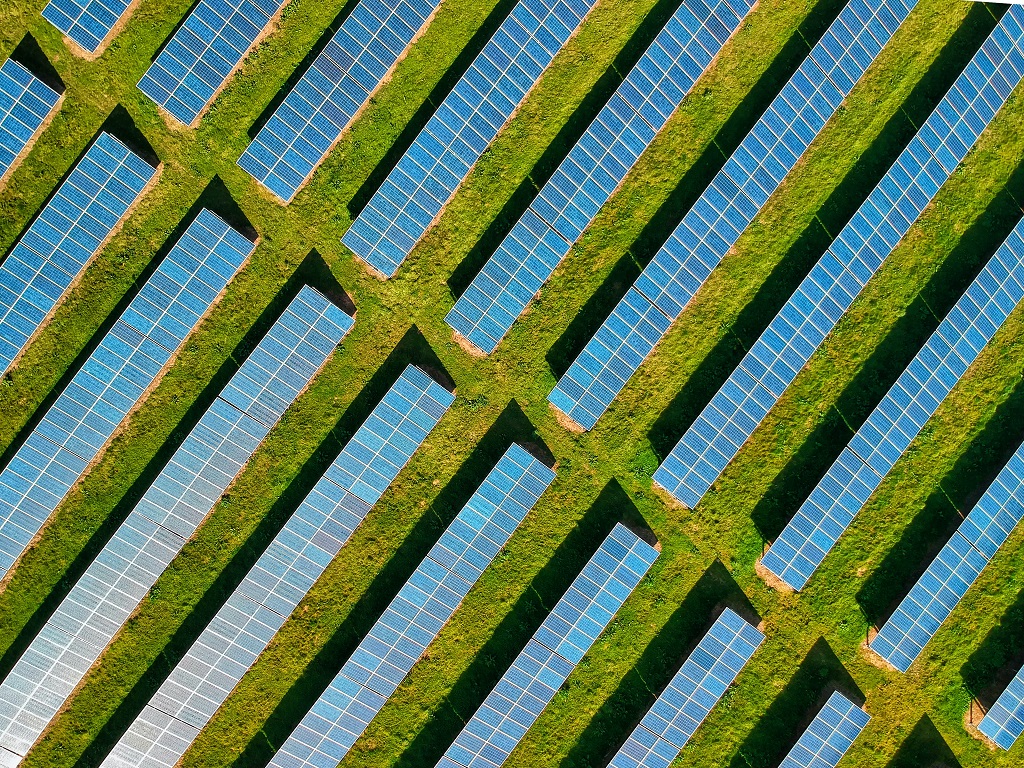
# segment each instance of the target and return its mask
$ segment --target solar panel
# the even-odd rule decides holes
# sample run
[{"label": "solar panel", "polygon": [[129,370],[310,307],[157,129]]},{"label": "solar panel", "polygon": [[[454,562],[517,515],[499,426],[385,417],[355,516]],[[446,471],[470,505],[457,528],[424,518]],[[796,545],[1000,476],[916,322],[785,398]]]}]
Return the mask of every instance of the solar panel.
[{"label": "solar panel", "polygon": [[917,0],[853,0],[843,10],[669,238],[548,396],[548,401],[584,429],[591,429],[714,269],[737,240],[827,122],[884,45],[915,6]]},{"label": "solar panel", "polygon": [[[765,567],[796,590],[802,588],[857,513],[993,335],[1021,298],[1020,273],[1024,244],[1020,228],[1011,235],[861,427],[848,446],[761,561]],[[763,366],[762,384],[777,374],[772,396],[779,397],[796,372],[779,382],[781,368],[758,351],[766,347],[781,348],[779,333],[773,331],[787,314],[786,308],[746,357]],[[1018,20],[1007,14],[989,41],[1003,37],[1007,28],[1015,28],[1018,42],[1024,40],[1024,8]],[[819,273],[820,263],[787,307],[798,305],[821,283],[808,284]],[[971,104],[974,100],[964,97],[965,88],[955,86],[942,105],[956,103]],[[676,448],[672,462],[664,463],[679,477],[685,449]],[[823,260],[826,270],[840,261],[828,253]],[[971,80],[978,72],[969,67],[960,80]],[[987,60],[991,49],[988,43],[976,59]],[[965,120],[956,127],[962,137],[968,133]],[[748,381],[753,367],[740,365]],[[1024,71],[1015,75],[1017,82],[1024,77]],[[828,328],[818,330],[821,340]],[[785,360],[785,351],[775,360]],[[763,403],[764,411],[774,402]],[[702,438],[711,443],[715,436]],[[809,336],[801,327],[802,338]],[[791,327],[796,325],[790,312]],[[658,483],[666,482],[656,474]],[[977,101],[986,97],[976,94]]]},{"label": "solar panel", "polygon": [[1017,674],[996,701],[979,724],[979,731],[1002,749],[1009,750],[1024,730],[1024,668]]},{"label": "solar panel", "polygon": [[193,125],[209,105],[248,52],[267,31],[287,0],[200,0],[157,57],[138,84],[139,89],[181,124]]},{"label": "solar panel", "polygon": [[134,407],[256,246],[208,210],[201,211],[33,430],[0,474],[0,579],[7,573]]},{"label": "solar panel", "polygon": [[304,286],[194,427],[132,511],[81,576],[0,685],[0,747],[21,756],[27,752],[162,573],[210,511],[293,399],[299,394],[351,327],[354,320],[311,288]]},{"label": "solar panel", "polygon": [[869,645],[871,649],[899,670],[906,672],[972,585],[986,565],[1024,516],[1024,446],[1014,454],[988,489]]},{"label": "solar panel", "polygon": [[439,768],[471,768],[502,765],[630,594],[656,559],[658,552],[623,525],[617,524],[611,532],[462,731],[437,764]]},{"label": "solar panel", "polygon": [[[769,325],[654,475],[654,480],[680,502],[692,508],[696,505],[803,368],[882,263],[886,260],[961,161],[1018,82],[1024,77],[1020,44],[1024,9],[1009,11],[898,159]],[[870,463],[875,471],[888,471],[887,459]],[[866,449],[855,438],[854,450],[863,456]],[[871,442],[878,436],[865,436]]]},{"label": "solar panel", "polygon": [[238,165],[284,202],[290,202],[299,189],[309,178],[359,111],[376,91],[435,12],[441,0],[400,0],[392,5],[378,0],[361,0],[347,17],[338,31],[259,132],[238,161]]},{"label": "solar panel", "polygon": [[512,445],[421,563],[331,683],[271,760],[270,768],[321,768],[338,764],[427,649],[491,561],[496,556],[555,477],[554,472],[518,445]]},{"label": "solar panel", "polygon": [[205,629],[103,762],[103,768],[173,768],[176,764],[358,526],[377,499],[377,493],[362,493],[355,476],[373,470],[388,486],[453,402],[454,396],[417,367],[410,364],[367,419]]},{"label": "solar panel", "polygon": [[491,353],[615,190],[752,7],[754,0],[720,0],[706,5],[702,0],[685,0],[616,91],[446,317],[446,321],[453,330],[485,353]]},{"label": "solar panel", "polygon": [[453,195],[476,161],[508,120],[563,45],[582,22],[597,0],[520,0],[506,18],[342,238],[342,242],[380,274],[391,277]]},{"label": "solar panel", "polygon": [[68,38],[90,54],[95,54],[114,32],[114,28],[135,4],[135,0],[50,0],[41,15],[52,24]]},{"label": "solar panel", "polygon": [[869,721],[870,716],[837,691],[833,693],[778,768],[835,768]]},{"label": "solar panel", "polygon": [[43,82],[22,65],[12,59],[8,59],[0,67],[0,181],[6,176],[30,146],[56,108],[62,96]]},{"label": "solar panel", "polygon": [[668,768],[735,679],[764,639],[764,635],[733,611],[726,608],[610,762],[608,768]]},{"label": "solar panel", "polygon": [[28,343],[61,298],[124,217],[156,173],[155,169],[109,134],[102,132],[0,264],[0,374],[6,371]]}]

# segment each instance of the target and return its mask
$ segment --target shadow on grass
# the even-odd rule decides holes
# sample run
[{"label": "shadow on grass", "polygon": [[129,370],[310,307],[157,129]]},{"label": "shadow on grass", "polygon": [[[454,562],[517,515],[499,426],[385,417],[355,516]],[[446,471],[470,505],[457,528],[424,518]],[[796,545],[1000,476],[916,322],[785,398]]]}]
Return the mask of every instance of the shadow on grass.
[{"label": "shadow on grass", "polygon": [[40,80],[59,94],[63,94],[65,90],[65,85],[56,70],[39,46],[36,40],[30,33],[26,33],[9,57],[21,64]]},{"label": "shadow on grass", "polygon": [[561,764],[561,768],[587,768],[604,765],[608,762],[670,681],[725,607],[730,607],[756,626],[760,621],[745,595],[726,568],[716,560],[698,580],[655,638],[646,648],[637,663],[625,676],[617,688],[600,707]]},{"label": "shadow on grass", "polygon": [[364,208],[444,100],[464,74],[492,36],[516,5],[517,0],[499,0],[481,25],[442,76],[380,161],[355,193],[348,206],[349,213],[353,222]]},{"label": "shadow on grass", "polygon": [[299,62],[274,96],[247,131],[247,135],[250,140],[254,139],[259,132],[293,89],[306,73],[313,62],[330,42],[360,0],[346,0],[344,6],[324,31],[303,59]]},{"label": "shadow on grass", "polygon": [[986,636],[960,669],[961,677],[967,690],[987,711],[1024,664],[1024,592],[1020,592],[1001,618],[999,622]]},{"label": "shadow on grass", "polygon": [[844,5],[836,0],[825,0],[815,6],[721,128],[708,146],[687,171],[680,182],[644,228],[628,252],[619,259],[609,276],[587,302],[547,353],[546,360],[557,379],[563,375],[630,287],[642,269],[664,243],[765,111],[809,53],[809,45],[815,43],[827,29]]},{"label": "shadow on grass", "polygon": [[1005,187],[996,194],[987,209],[961,237],[957,244],[844,390],[836,402],[776,478],[752,511],[752,518],[766,541],[774,540],[850,440],[854,430],[860,427],[939,324],[1021,218],[1021,210],[1015,199],[1024,199],[1024,170],[1024,165],[1016,170]]},{"label": "shadow on grass", "polygon": [[[263,312],[185,413],[169,437],[106,517],[71,563],[58,582],[19,633],[17,638],[0,659],[0,680],[7,675],[52,614],[141,498],[244,360],[266,334],[288,303],[305,283],[337,293],[341,290],[334,280],[329,268],[316,252],[311,252]],[[200,205],[198,200],[179,228],[196,216]],[[173,244],[177,232],[169,238],[166,248]],[[98,344],[101,334],[96,334],[93,342]],[[86,358],[82,357],[76,364],[80,367]],[[112,325],[114,321],[109,318],[105,322]]]},{"label": "shadow on grass", "polygon": [[615,91],[680,5],[680,0],[658,0],[620,52],[587,94],[545,150],[528,175],[519,185],[477,242],[453,272],[447,283],[454,297],[460,296],[466,289],[564,159],[582,136]]},{"label": "shadow on grass", "polygon": [[915,125],[922,125],[996,24],[987,7],[974,7],[929,69],[883,128],[876,139],[832,192],[819,210],[816,218],[803,232],[738,316],[729,333],[715,346],[653,426],[648,436],[656,453],[663,459],[687,430],[803,280],[889,169],[916,133]]},{"label": "shadow on grass", "polygon": [[811,649],[793,676],[769,707],[740,747],[729,768],[775,768],[790,750],[833,692],[837,690],[858,705],[863,706],[865,697],[824,638],[820,638]]},{"label": "shadow on grass", "polygon": [[[76,764],[80,768],[99,764],[238,586],[333,460],[409,363],[429,367],[436,363],[422,336],[414,330],[408,333],[374,377],[369,381],[328,436],[306,462],[246,542],[221,573],[168,642],[163,651],[135,685]],[[528,443],[540,454],[548,451],[515,401],[510,402],[463,465],[440,494],[355,609],[338,634],[346,641],[364,634],[414,568],[512,442]],[[334,671],[322,668],[307,684],[327,680]],[[353,628],[348,621],[362,622]]]},{"label": "shadow on grass", "polygon": [[417,768],[437,762],[512,663],[548,613],[552,609],[617,522],[623,522],[635,530],[646,529],[646,524],[624,490],[613,479],[602,491],[594,503],[535,577],[465,671],[461,674],[443,703],[431,715],[428,721],[396,762],[402,768]]},{"label": "shadow on grass", "polygon": [[911,733],[903,743],[891,761],[887,764],[886,768],[961,768],[960,764],[929,717],[925,715],[918,722]]}]

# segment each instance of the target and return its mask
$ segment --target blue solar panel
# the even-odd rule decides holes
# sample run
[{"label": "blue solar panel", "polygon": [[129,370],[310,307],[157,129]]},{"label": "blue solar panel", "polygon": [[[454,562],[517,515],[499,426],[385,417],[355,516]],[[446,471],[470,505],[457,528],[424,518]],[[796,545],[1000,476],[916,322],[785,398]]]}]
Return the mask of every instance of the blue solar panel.
[{"label": "blue solar panel", "polygon": [[623,179],[752,7],[752,0],[720,0],[707,5],[701,0],[685,0],[580,139],[447,316],[446,323],[484,353],[492,352]]},{"label": "blue solar panel", "polygon": [[92,665],[207,515],[293,399],[310,380],[351,327],[354,320],[310,287],[304,287],[217,397],[122,524],[78,580],[0,686],[0,747],[18,755],[24,755],[57,713]]},{"label": "blue solar panel", "polygon": [[0,474],[0,577],[6,574],[87,467],[93,461],[178,349],[254,248],[253,244],[209,211],[202,210],[51,407]]},{"label": "blue solar panel", "polygon": [[[338,486],[338,468],[355,462],[375,470],[389,485],[453,401],[454,396],[419,369],[409,365],[280,532],[102,763],[103,768],[173,768],[260,654],[374,505],[353,493],[354,483]],[[367,446],[374,446],[375,454],[364,457]]]},{"label": "blue solar panel", "polygon": [[978,728],[981,733],[1002,749],[1009,750],[1024,731],[1024,668],[1016,675],[979,724]]},{"label": "blue solar panel", "polygon": [[[969,150],[1012,88],[1021,78],[1021,23],[1024,11],[1016,9],[1006,15],[899,158],[808,275],[654,475],[655,482],[688,507],[695,506],[727,466],[863,289]],[[904,448],[879,446],[880,435],[864,433],[850,445],[861,456],[874,452],[870,465],[881,476]],[[916,409],[905,413],[897,404],[894,411],[902,420],[897,429],[915,435],[929,414]],[[901,445],[904,441],[887,426],[880,430]],[[975,352],[957,347],[957,353],[972,359]],[[1002,83],[998,91],[991,84]]]},{"label": "blue solar panel", "polygon": [[380,274],[391,277],[452,196],[473,165],[508,120],[562,46],[580,24],[597,0],[520,0],[506,18],[343,237],[342,242]]},{"label": "blue solar panel", "polygon": [[735,679],[765,638],[763,634],[730,609],[726,608],[610,762],[608,768],[668,768]]},{"label": "blue solar panel", "polygon": [[75,281],[155,175],[156,170],[109,134],[102,132],[0,265],[0,375],[9,368],[70,286]]},{"label": "blue solar panel", "polygon": [[0,67],[0,181],[6,176],[29,147],[57,106],[61,96],[14,59],[8,59]]},{"label": "blue solar panel", "polygon": [[[802,589],[851,521],[1008,316],[1024,295],[1024,238],[1024,225],[1019,225],[996,253],[862,426],[762,560],[764,567],[794,589]],[[678,457],[664,464],[675,467]]]},{"label": "blue solar panel", "polygon": [[659,552],[618,523],[585,567],[438,763],[439,768],[472,768],[502,765],[633,590],[656,559]]},{"label": "blue solar panel", "polygon": [[241,62],[247,53],[266,32],[272,20],[284,5],[285,0],[200,0],[157,57],[138,84],[140,90],[165,110],[176,120],[185,125],[194,124]]},{"label": "blue solar panel", "polygon": [[778,768],[835,768],[870,720],[870,716],[838,692],[834,692],[819,712]]},{"label": "blue solar panel", "polygon": [[1024,516],[1024,448],[1020,448],[1012,457],[948,542],[871,642],[870,647],[884,659],[905,673],[966,593],[986,565]]},{"label": "blue solar panel", "polygon": [[322,161],[357,113],[369,100],[419,32],[424,28],[441,0],[400,0],[392,6],[379,0],[361,0],[347,17],[339,30],[279,106],[240,158],[237,164],[284,202],[289,202]]},{"label": "blue solar panel", "polygon": [[116,25],[137,0],[50,0],[41,15],[71,40],[89,54],[95,54],[111,35]]},{"label": "blue solar panel", "polygon": [[[915,5],[915,0],[856,0],[845,7],[784,88],[639,277],[631,289],[549,394],[548,400],[582,428],[591,429],[716,266],[734,244],[841,103],[883,45],[887,42]],[[657,335],[636,345],[637,322],[662,328]]]},{"label": "blue solar panel", "polygon": [[421,563],[337,675],[270,762],[271,768],[321,768],[338,764],[433,641],[490,562],[502,548],[555,477],[554,472],[516,444],[512,445]]}]

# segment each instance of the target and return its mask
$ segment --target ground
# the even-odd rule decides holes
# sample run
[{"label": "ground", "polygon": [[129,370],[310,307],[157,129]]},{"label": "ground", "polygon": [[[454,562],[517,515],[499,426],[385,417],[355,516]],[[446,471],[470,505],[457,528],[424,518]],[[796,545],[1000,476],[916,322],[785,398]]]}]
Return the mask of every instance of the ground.
[{"label": "ground", "polygon": [[696,511],[670,505],[651,486],[651,474],[933,107],[993,25],[1000,8],[948,0],[923,0],[789,178],[592,433],[574,434],[560,426],[545,399],[556,380],[841,7],[839,0],[763,0],[493,356],[470,356],[454,342],[443,318],[463,288],[677,5],[675,0],[602,0],[483,158],[435,226],[392,280],[374,279],[339,242],[344,230],[512,5],[511,0],[445,0],[431,26],[296,200],[284,208],[234,164],[282,87],[355,2],[292,0],[277,30],[251,54],[196,129],[171,128],[134,85],[189,7],[189,0],[144,0],[106,52],[93,62],[75,57],[39,14],[43,1],[9,0],[0,7],[0,54],[5,57],[31,33],[68,88],[61,111],[0,192],[0,251],[6,251],[103,123],[138,130],[163,162],[162,176],[0,387],[0,446],[16,446],[150,267],[202,204],[251,223],[261,239],[253,258],[95,468],[71,494],[0,593],[0,674],[8,669],[300,282],[347,291],[358,310],[355,328],[160,581],[24,765],[53,768],[96,765],[406,363],[428,363],[446,370],[458,387],[456,403],[183,760],[185,768],[263,766],[512,438],[544,443],[559,462],[554,484],[344,763],[355,766],[432,766],[616,519],[643,520],[662,542],[661,558],[515,752],[510,765],[601,766],[705,630],[717,605],[743,606],[763,619],[766,642],[681,755],[678,766],[774,767],[827,693],[836,687],[865,698],[873,719],[843,766],[1020,766],[1024,751],[992,752],[963,728],[1024,661],[1024,530],[1016,531],[907,675],[873,666],[863,649],[868,630],[884,621],[1023,435],[1024,310],[1014,313],[850,528],[803,594],[773,592],[755,574],[755,562],[879,398],[1021,215],[1024,188],[1024,91],[1019,89],[970,155]]}]

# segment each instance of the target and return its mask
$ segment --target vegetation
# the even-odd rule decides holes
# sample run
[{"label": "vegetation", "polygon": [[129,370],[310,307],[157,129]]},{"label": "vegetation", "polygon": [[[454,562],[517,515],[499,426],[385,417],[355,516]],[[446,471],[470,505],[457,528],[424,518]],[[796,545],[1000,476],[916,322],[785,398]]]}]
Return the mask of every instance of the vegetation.
[{"label": "vegetation", "polygon": [[768,589],[754,573],[754,561],[1020,215],[1024,192],[1024,94],[1017,94],[697,510],[682,510],[651,489],[650,474],[897,154],[995,23],[996,6],[924,0],[799,165],[593,432],[573,435],[558,425],[545,400],[556,379],[841,7],[840,0],[763,0],[497,352],[488,358],[469,357],[442,321],[454,299],[669,15],[676,0],[604,0],[586,21],[397,276],[385,283],[371,277],[338,242],[357,206],[365,201],[510,7],[512,0],[445,0],[431,26],[295,202],[283,208],[235,165],[263,111],[321,37],[355,2],[292,0],[277,30],[248,58],[196,130],[171,128],[134,85],[188,8],[189,0],[144,0],[106,52],[93,63],[74,57],[40,15],[43,0],[9,0],[0,7],[0,48],[4,57],[31,33],[68,87],[62,110],[0,193],[0,250],[6,251],[108,116],[129,117],[163,162],[163,175],[0,387],[0,444],[10,454],[144,272],[200,204],[239,211],[262,237],[253,258],[121,434],[63,505],[0,592],[0,675],[7,671],[300,281],[342,286],[359,309],[354,330],[159,582],[24,765],[57,768],[96,765],[406,362],[431,362],[451,374],[460,397],[182,762],[189,768],[263,766],[511,439],[542,441],[559,462],[556,482],[348,757],[346,766],[424,766],[437,759],[616,518],[641,515],[663,544],[661,559],[511,758],[514,765],[595,766],[620,742],[705,629],[715,606],[747,604],[763,618],[768,640],[681,756],[679,765],[766,768],[776,765],[822,695],[835,686],[866,696],[872,722],[844,766],[1018,766],[1024,747],[996,754],[968,735],[962,721],[973,697],[990,704],[994,685],[1024,661],[1024,530],[1015,533],[907,676],[873,666],[862,649],[866,632],[901,598],[1004,456],[1019,443],[1024,403],[1024,310],[1015,313],[876,494],[803,594],[787,596]]}]

